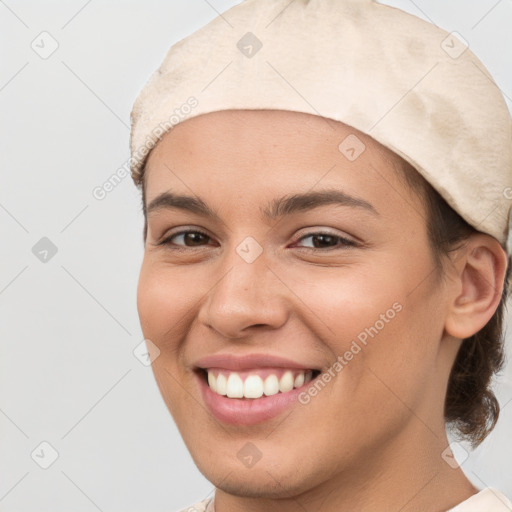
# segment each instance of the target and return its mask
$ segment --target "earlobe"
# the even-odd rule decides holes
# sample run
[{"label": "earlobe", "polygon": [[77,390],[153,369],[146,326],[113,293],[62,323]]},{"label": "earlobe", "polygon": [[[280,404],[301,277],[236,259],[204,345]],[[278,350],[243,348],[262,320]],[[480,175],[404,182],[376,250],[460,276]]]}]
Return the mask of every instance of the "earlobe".
[{"label": "earlobe", "polygon": [[479,233],[471,236],[465,246],[460,249],[455,266],[457,275],[453,281],[454,296],[450,304],[450,310],[446,319],[445,329],[448,334],[457,338],[464,339],[472,336],[485,326],[494,314],[501,300],[508,258],[506,253],[497,240],[486,234]]}]

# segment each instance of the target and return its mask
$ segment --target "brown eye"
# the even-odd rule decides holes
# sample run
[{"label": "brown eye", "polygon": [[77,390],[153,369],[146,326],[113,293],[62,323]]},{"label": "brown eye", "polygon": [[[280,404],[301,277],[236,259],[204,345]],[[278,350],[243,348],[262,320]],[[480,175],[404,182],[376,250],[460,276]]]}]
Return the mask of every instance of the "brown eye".
[{"label": "brown eye", "polygon": [[174,245],[182,247],[193,247],[202,246],[210,240],[210,237],[204,233],[200,231],[194,230],[188,230],[176,233],[168,237],[161,242],[161,245]]},{"label": "brown eye", "polygon": [[356,246],[355,242],[343,237],[326,233],[311,233],[313,234],[306,235],[300,238],[298,242],[301,242],[307,239],[311,239],[311,244],[303,245],[298,246],[314,249],[330,249],[338,247],[341,248],[349,246]]}]

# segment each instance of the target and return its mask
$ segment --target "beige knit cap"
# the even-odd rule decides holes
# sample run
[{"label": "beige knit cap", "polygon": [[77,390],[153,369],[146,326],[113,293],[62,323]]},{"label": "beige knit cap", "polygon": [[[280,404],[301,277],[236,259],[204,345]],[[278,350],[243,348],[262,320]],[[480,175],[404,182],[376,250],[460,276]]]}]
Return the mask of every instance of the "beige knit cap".
[{"label": "beige knit cap", "polygon": [[[462,39],[401,10],[369,0],[245,0],[171,47],[160,67],[151,77],[135,101],[131,115],[131,175],[137,183],[149,151],[168,130],[189,118],[215,111],[231,109],[273,109],[303,112],[343,122],[372,137],[413,165],[458,213],[475,228],[496,238],[507,250],[509,215],[512,202],[512,120],[503,96],[487,70]],[[347,147],[347,159],[355,149]]]}]

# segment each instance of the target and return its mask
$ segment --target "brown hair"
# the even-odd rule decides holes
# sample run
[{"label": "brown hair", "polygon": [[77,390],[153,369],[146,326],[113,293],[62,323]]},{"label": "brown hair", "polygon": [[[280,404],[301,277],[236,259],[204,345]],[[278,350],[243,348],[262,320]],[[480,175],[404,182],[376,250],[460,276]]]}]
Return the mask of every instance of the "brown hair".
[{"label": "brown hair", "polygon": [[[510,257],[508,257],[504,286],[501,300],[493,316],[485,326],[471,337],[464,339],[456,357],[449,379],[444,410],[445,419],[453,434],[460,439],[469,441],[473,448],[479,445],[492,430],[498,420],[500,409],[499,404],[491,387],[492,377],[504,366],[504,344],[503,321],[508,289],[508,281],[510,273]],[[470,235],[479,232],[461,217],[423,177],[417,170],[402,159],[402,168],[398,167],[400,177],[421,199],[425,207],[429,240],[438,276],[443,276],[444,265],[449,253],[462,247]]]}]

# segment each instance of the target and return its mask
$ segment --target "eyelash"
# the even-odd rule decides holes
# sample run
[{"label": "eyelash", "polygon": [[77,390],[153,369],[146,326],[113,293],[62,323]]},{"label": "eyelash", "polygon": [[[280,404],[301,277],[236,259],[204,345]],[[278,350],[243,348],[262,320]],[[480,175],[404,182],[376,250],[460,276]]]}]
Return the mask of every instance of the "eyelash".
[{"label": "eyelash", "polygon": [[[314,232],[306,234],[297,239],[294,243],[300,242],[307,238],[318,236],[329,236],[341,242],[341,246],[333,246],[324,248],[306,247],[300,247],[309,250],[326,252],[326,251],[350,247],[356,247],[358,244],[350,239],[337,235],[332,234],[328,232],[319,232]],[[210,239],[212,238],[206,233],[198,229],[189,229],[174,233],[167,237],[156,245],[162,246],[168,246],[177,251],[186,251],[194,248],[193,246],[177,245],[171,242],[171,239],[177,236],[184,235],[191,233],[200,234]],[[203,246],[195,246],[199,248]]]}]

